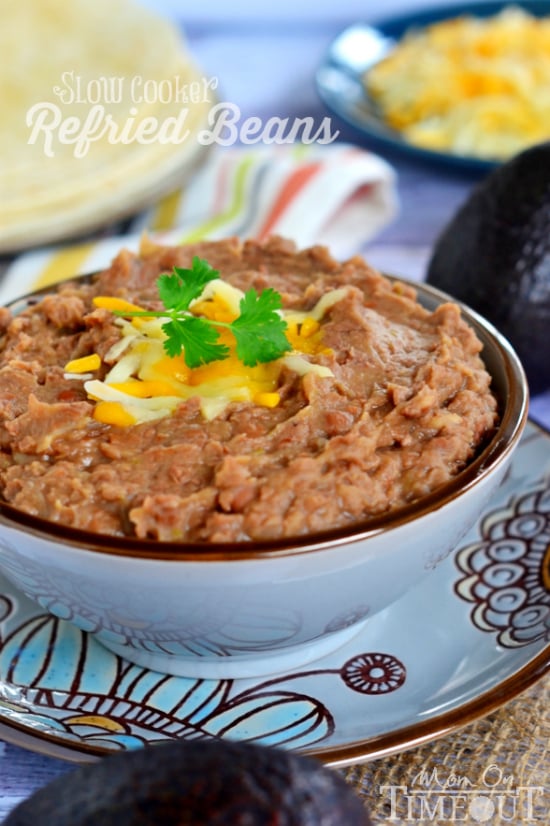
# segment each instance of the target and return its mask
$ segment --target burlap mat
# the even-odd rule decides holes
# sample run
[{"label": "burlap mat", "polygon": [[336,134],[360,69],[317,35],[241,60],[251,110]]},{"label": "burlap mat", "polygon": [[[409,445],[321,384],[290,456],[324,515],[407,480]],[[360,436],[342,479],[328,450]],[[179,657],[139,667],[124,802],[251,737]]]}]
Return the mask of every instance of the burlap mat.
[{"label": "burlap mat", "polygon": [[481,823],[490,826],[524,826],[550,824],[550,710],[550,677],[547,676],[518,697],[487,717],[467,726],[452,734],[420,747],[392,756],[341,770],[344,777],[363,799],[375,826],[393,826],[410,822],[418,825],[455,823],[477,826]]}]

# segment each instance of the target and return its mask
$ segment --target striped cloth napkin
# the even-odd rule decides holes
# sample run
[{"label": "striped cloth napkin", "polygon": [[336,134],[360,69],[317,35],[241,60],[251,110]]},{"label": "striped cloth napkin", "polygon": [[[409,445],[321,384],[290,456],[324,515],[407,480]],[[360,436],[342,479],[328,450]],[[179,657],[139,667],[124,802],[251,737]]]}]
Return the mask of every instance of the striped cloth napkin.
[{"label": "striped cloth napkin", "polygon": [[394,218],[397,212],[396,178],[393,169],[379,157],[355,146],[339,143],[325,146],[307,145],[216,148],[183,188],[167,196],[151,208],[125,222],[104,230],[101,237],[77,243],[50,246],[23,252],[5,265],[0,285],[0,305],[32,290],[66,278],[106,267],[122,247],[137,250],[144,230],[162,243],[181,243],[232,236],[261,239],[277,234],[292,238],[300,247],[318,243],[326,244],[337,258],[343,258],[356,253]]}]

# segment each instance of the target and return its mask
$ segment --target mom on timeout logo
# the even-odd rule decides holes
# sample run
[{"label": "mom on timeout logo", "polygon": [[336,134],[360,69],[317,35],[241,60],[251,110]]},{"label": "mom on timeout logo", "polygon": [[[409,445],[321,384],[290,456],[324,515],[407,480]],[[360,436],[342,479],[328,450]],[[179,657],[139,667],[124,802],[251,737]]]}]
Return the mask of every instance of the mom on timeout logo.
[{"label": "mom on timeout logo", "polygon": [[541,785],[517,783],[513,775],[506,775],[497,764],[489,764],[476,779],[435,768],[420,771],[408,785],[379,785],[378,791],[388,810],[387,823],[401,823],[432,824],[463,823],[472,826],[479,824],[495,826],[507,823],[523,826],[549,824],[550,807],[546,788]]}]

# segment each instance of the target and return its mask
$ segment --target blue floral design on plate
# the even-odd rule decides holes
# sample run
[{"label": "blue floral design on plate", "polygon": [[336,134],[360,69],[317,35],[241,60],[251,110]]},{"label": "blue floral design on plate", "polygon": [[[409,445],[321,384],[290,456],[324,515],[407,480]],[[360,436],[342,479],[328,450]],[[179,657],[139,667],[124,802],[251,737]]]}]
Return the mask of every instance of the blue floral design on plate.
[{"label": "blue floral design on plate", "polygon": [[483,631],[495,631],[500,645],[510,648],[526,645],[542,639],[550,642],[550,488],[545,485],[510,501],[507,506],[490,512],[484,518],[481,528],[482,540],[464,548],[457,556],[456,563],[465,576],[456,584],[457,595],[473,603],[472,622]]},{"label": "blue floral design on plate", "polygon": [[[130,664],[108,651],[91,636],[66,621],[44,613],[23,597],[14,595],[9,598],[3,594],[1,603],[0,678],[6,686],[18,687],[17,696],[0,698],[4,713],[19,723],[27,721],[35,730],[48,732],[65,741],[75,741],[95,750],[128,749],[170,738],[191,739],[226,737],[302,749],[324,740],[334,731],[334,720],[328,708],[313,696],[281,687],[289,675],[267,679],[251,688],[232,680],[189,679],[165,675]],[[325,673],[339,676],[353,691],[373,694],[393,692],[405,682],[405,667],[391,655],[374,652],[346,662],[341,669],[325,669]]]}]

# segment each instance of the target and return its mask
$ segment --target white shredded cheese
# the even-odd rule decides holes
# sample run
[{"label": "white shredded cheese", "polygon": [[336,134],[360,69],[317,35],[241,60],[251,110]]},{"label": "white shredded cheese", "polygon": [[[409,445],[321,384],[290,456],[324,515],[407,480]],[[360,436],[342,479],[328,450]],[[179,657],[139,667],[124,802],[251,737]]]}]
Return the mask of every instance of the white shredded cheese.
[{"label": "white shredded cheese", "polygon": [[[262,403],[262,399],[269,399],[269,405],[277,404],[277,383],[283,366],[302,376],[312,373],[322,377],[332,377],[332,371],[326,366],[315,363],[313,353],[324,352],[319,340],[311,345],[308,333],[302,340],[299,333],[294,336],[297,350],[274,361],[248,369],[233,355],[229,359],[192,369],[186,366],[183,357],[169,358],[162,347],[166,337],[162,327],[168,318],[135,317],[131,320],[118,317],[117,322],[122,336],[109,350],[103,361],[113,365],[103,380],[93,379],[91,374],[86,374],[84,387],[90,398],[97,401],[120,405],[136,423],[150,421],[172,413],[179,404],[188,399],[198,397],[202,414],[207,419],[215,418],[229,403],[238,401]],[[310,311],[280,311],[281,316],[290,324],[301,326],[307,319],[319,323],[328,310],[348,293],[347,287],[327,292]],[[196,306],[199,301],[219,301],[237,317],[244,292],[218,279],[208,283],[199,299],[191,304]],[[122,419],[115,410],[109,415]],[[303,341],[304,353],[300,352],[300,342]]]}]

